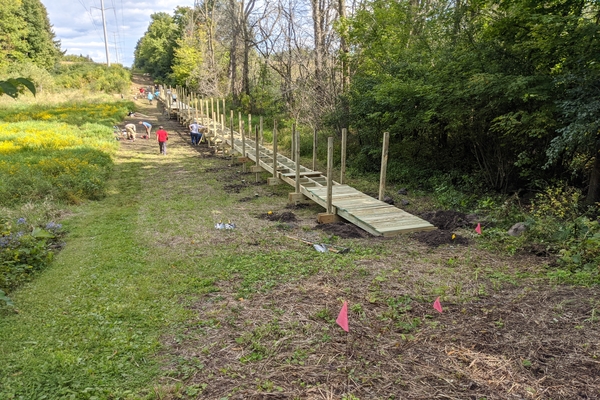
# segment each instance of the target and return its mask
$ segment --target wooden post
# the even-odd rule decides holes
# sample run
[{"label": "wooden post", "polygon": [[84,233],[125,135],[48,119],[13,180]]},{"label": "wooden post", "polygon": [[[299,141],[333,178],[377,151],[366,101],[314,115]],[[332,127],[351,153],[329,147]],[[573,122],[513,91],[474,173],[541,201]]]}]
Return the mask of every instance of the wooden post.
[{"label": "wooden post", "polygon": [[241,131],[242,141],[242,157],[246,157],[246,149],[244,124],[244,122],[240,120]]},{"label": "wooden post", "polygon": [[319,223],[330,223],[339,221],[341,219],[335,214],[333,214],[332,195],[333,189],[333,146],[334,140],[333,136],[328,138],[327,155],[327,189],[326,208],[326,212],[318,214],[318,218],[317,219]]},{"label": "wooden post", "polygon": [[171,110],[172,110],[171,106],[172,98],[172,93],[170,87],[169,89],[169,93],[170,94],[166,95],[167,109],[167,115],[170,120],[171,114]]},{"label": "wooden post", "polygon": [[235,151],[234,142],[234,132],[233,125],[234,121],[233,114],[233,110],[231,110],[230,125],[230,131],[231,149],[231,153],[232,159],[233,159]]},{"label": "wooden post", "polygon": [[298,145],[300,141],[300,136],[299,131],[295,129],[295,123],[294,125],[294,133],[296,140],[295,139],[296,144],[295,155],[296,166],[295,171],[296,172],[295,179],[295,193],[298,194],[300,193],[300,146]]},{"label": "wooden post", "polygon": [[198,119],[198,96],[196,95],[194,95],[194,103],[195,121],[199,120]]},{"label": "wooden post", "polygon": [[231,148],[231,152],[232,156],[235,151],[234,148],[234,132],[233,128],[234,120],[234,111],[232,110],[230,110],[230,132]]},{"label": "wooden post", "polygon": [[271,185],[276,185],[280,183],[280,181],[278,178],[278,174],[277,167],[278,169],[277,152],[277,120],[274,121],[273,136],[273,177],[268,179],[268,184]]},{"label": "wooden post", "polygon": [[[191,107],[191,103],[192,105],[191,99],[192,95],[190,94],[189,93],[186,99],[188,104],[187,106],[188,110],[187,114],[188,116],[188,121],[192,120],[191,119],[192,112]],[[188,125],[187,123],[186,125]]]},{"label": "wooden post", "polygon": [[388,158],[389,140],[389,132],[384,132],[383,143],[382,155],[381,168],[380,182],[379,193],[379,200],[382,202],[385,194],[386,179],[387,165]]},{"label": "wooden post", "polygon": [[240,135],[241,135],[242,129],[242,120],[241,113],[239,110],[238,115],[238,130]]},{"label": "wooden post", "polygon": [[245,137],[244,124],[242,120],[241,125],[242,147],[242,156],[239,160],[243,163],[243,172],[246,172],[246,162],[248,161],[246,155]]},{"label": "wooden post", "polygon": [[341,157],[340,178],[340,184],[343,184],[345,179],[346,167],[346,154],[347,134],[347,130],[346,128],[342,128],[342,134],[341,153]]},{"label": "wooden post", "polygon": [[201,97],[199,101],[200,105],[200,117],[202,118],[204,110],[203,103],[204,103],[204,99],[202,98]]},{"label": "wooden post", "polygon": [[227,113],[226,112],[226,105],[225,98],[222,99],[222,104],[223,114]]},{"label": "wooden post", "polygon": [[315,171],[316,171],[317,167],[316,168],[317,156],[317,131],[316,126],[313,131],[313,153],[312,170]]},{"label": "wooden post", "polygon": [[295,133],[296,129],[296,126],[295,121],[292,126],[291,141],[290,157],[292,161],[295,161],[295,153],[296,155],[295,148],[295,143],[296,137]]},{"label": "wooden post", "polygon": [[259,173],[263,170],[260,166],[260,150],[258,142],[259,136],[259,132],[258,125],[255,129],[255,165],[252,169],[252,172],[255,172],[256,176],[256,182],[259,182]]},{"label": "wooden post", "polygon": [[252,118],[250,112],[248,115],[248,129],[249,135],[251,135],[253,131],[252,130]]},{"label": "wooden post", "polygon": [[210,99],[211,105],[211,109],[210,107],[211,112],[210,115],[213,115],[214,113],[214,99],[212,96]]},{"label": "wooden post", "polygon": [[220,114],[220,103],[219,99],[217,99],[216,104],[216,115],[219,116]]},{"label": "wooden post", "polygon": [[261,146],[265,144],[265,135],[263,134],[262,125],[263,119],[261,114],[259,123],[260,125],[260,144]]},{"label": "wooden post", "polygon": [[226,140],[225,137],[225,115],[223,114],[221,114],[221,140],[222,154],[224,157],[225,153]]}]

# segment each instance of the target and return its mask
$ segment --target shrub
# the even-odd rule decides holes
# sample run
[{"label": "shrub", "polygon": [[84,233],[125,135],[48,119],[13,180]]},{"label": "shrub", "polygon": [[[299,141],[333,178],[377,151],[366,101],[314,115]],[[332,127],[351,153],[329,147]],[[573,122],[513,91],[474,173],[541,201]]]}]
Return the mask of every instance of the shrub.
[{"label": "shrub", "polygon": [[70,203],[77,203],[86,199],[98,199],[104,196],[106,188],[105,184],[112,167],[111,153],[116,149],[117,143],[114,139],[112,129],[97,124],[85,124],[80,128],[70,125],[55,123],[26,122],[28,123],[0,124],[0,175],[4,176],[0,183],[0,205],[10,206],[31,201],[36,202],[49,198]]},{"label": "shrub", "polygon": [[31,278],[34,273],[43,269],[49,265],[53,258],[53,249],[60,248],[58,244],[63,234],[62,226],[52,221],[43,226],[32,226],[28,224],[25,218],[20,218],[14,222],[7,219],[0,219],[0,304],[11,305],[10,299],[6,295],[18,286]]}]

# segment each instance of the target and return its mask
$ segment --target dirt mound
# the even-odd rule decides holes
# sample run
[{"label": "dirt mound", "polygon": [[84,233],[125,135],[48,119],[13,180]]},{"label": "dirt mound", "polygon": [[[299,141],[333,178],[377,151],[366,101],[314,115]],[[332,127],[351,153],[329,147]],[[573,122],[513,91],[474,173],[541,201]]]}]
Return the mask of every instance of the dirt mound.
[{"label": "dirt mound", "polygon": [[241,184],[227,184],[223,186],[223,190],[228,193],[241,193],[239,192],[248,186],[248,185],[244,183],[239,183]]},{"label": "dirt mound", "polygon": [[287,212],[279,213],[273,213],[275,212],[259,214],[257,218],[271,221],[282,222],[297,222],[298,220],[294,213],[286,211]]},{"label": "dirt mound", "polygon": [[453,244],[468,245],[470,241],[466,238],[453,233],[453,232],[445,230],[434,230],[432,231],[420,232],[413,234],[413,238],[431,247],[437,247],[441,245],[448,244]]},{"label": "dirt mound", "polygon": [[354,225],[343,222],[338,222],[334,223],[317,225],[314,229],[323,231],[341,238],[364,238],[369,236],[369,234],[363,230]]},{"label": "dirt mound", "polygon": [[441,210],[424,213],[420,215],[421,218],[429,222],[438,228],[444,230],[456,230],[454,229],[469,227],[475,223],[477,219],[476,215],[470,214],[469,215],[460,212],[449,210],[447,211]]},{"label": "dirt mound", "polygon": [[297,204],[289,204],[284,207],[287,209],[295,210],[304,209],[310,207],[311,205],[307,203],[299,203]]}]

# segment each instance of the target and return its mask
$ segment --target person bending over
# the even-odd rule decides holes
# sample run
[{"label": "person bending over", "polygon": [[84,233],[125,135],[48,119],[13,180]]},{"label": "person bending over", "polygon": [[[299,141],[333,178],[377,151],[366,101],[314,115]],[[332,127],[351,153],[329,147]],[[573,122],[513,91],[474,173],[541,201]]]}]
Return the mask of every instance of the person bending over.
[{"label": "person bending over", "polygon": [[145,121],[139,121],[139,124],[143,125],[145,127],[146,131],[146,138],[149,138],[151,133],[152,125],[149,123]]}]

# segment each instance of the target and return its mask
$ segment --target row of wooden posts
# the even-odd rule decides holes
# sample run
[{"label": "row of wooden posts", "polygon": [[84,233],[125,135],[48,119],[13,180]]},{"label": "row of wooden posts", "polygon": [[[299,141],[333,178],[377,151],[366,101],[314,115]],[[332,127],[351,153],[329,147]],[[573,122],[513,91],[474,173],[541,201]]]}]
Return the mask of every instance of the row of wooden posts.
[{"label": "row of wooden posts", "polygon": [[[224,153],[226,119],[225,115],[226,105],[225,99],[203,99],[181,87],[167,89],[160,85],[160,97],[166,106],[167,114],[170,119],[173,105],[177,108],[177,120],[187,126],[193,119],[204,122],[205,115],[208,120],[209,129],[212,120],[212,128],[216,136],[220,127],[223,155]],[[295,122],[292,127],[291,159],[295,162],[295,192],[292,196],[301,197],[300,186],[300,135]],[[327,159],[327,214],[332,214],[332,192],[333,160],[334,138],[328,136]],[[389,143],[389,132],[384,132],[383,139],[379,193],[379,200],[383,201],[385,193]],[[263,117],[259,116],[259,123],[255,130],[256,165],[252,172],[256,172],[257,182],[259,173],[263,170],[260,166],[260,151],[259,144],[264,144],[263,129]],[[269,179],[269,185],[279,184],[277,156],[278,152],[277,139],[277,122],[275,119],[273,133],[273,178]],[[341,149],[340,184],[344,184],[346,171],[347,129],[342,128]],[[242,119],[242,113],[238,112],[239,131],[242,139],[242,153],[239,159],[244,164],[248,161],[245,143],[245,125]],[[317,154],[317,130],[313,129],[313,138],[312,170],[316,172]],[[233,128],[234,110],[231,108],[229,125],[231,146],[233,155],[234,133]],[[252,115],[248,113],[248,132],[252,133]],[[174,101],[172,97],[174,92],[176,96]]]}]

